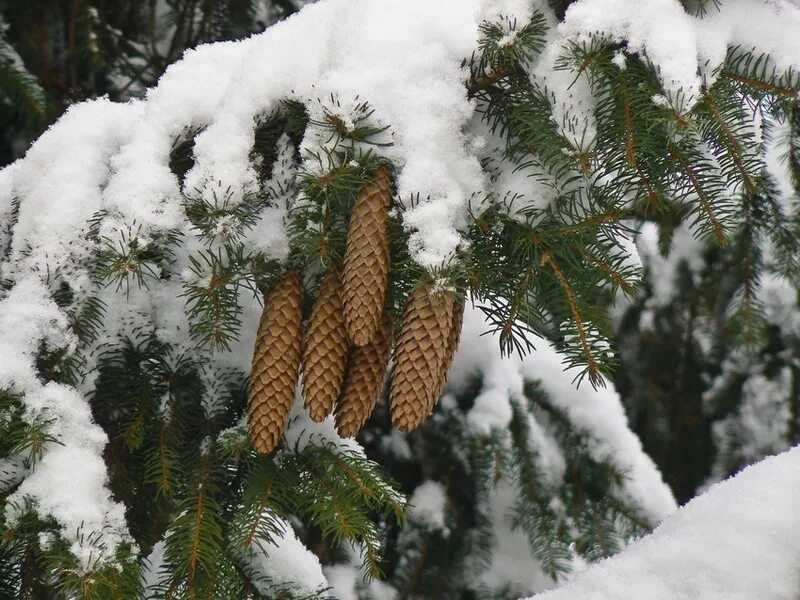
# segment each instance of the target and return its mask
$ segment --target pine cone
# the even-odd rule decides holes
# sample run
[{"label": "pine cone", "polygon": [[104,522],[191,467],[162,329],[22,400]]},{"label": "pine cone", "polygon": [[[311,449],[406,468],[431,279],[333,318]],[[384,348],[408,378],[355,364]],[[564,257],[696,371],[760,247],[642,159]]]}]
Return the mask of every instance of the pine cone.
[{"label": "pine cone", "polygon": [[368,345],[354,347],[349,362],[343,394],[336,407],[335,416],[337,431],[341,437],[353,437],[358,433],[373,411],[384,380],[391,345],[392,319],[384,314],[379,331]]},{"label": "pine cone", "polygon": [[312,311],[306,335],[303,356],[303,377],[304,405],[312,420],[319,422],[325,419],[332,411],[334,403],[342,388],[347,360],[348,342],[342,306],[342,285],[338,272],[331,272],[324,279]]},{"label": "pine cone", "polygon": [[390,390],[390,400],[393,426],[403,431],[409,431],[417,427],[431,412],[438,398],[441,376],[447,356],[448,347],[453,320],[454,300],[450,293],[432,294],[430,285],[418,289],[413,293],[407,304],[395,350],[395,361]]},{"label": "pine cone", "polygon": [[373,179],[363,187],[355,203],[351,216],[344,258],[343,281],[343,298],[345,321],[350,340],[357,346],[363,346],[369,343],[379,328],[388,282],[390,256],[387,229],[387,219],[391,198],[389,170],[385,165],[377,170]]},{"label": "pine cone", "polygon": [[436,390],[435,397],[439,396],[443,387],[447,380],[447,376],[459,344],[462,328],[465,305],[465,298],[454,298],[452,317],[444,360],[442,365]]},{"label": "pine cone", "polygon": [[264,454],[270,453],[277,445],[285,426],[289,411],[292,406],[300,363],[302,339],[302,285],[299,273],[291,271],[286,274],[266,300],[259,326],[254,350],[248,394],[248,416],[250,439],[257,452]]}]

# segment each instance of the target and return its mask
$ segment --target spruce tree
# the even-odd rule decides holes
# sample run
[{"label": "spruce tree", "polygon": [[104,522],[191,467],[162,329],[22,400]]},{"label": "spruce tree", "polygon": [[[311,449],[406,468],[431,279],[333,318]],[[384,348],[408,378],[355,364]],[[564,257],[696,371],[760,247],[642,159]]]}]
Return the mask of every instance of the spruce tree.
[{"label": "spruce tree", "polygon": [[[25,158],[0,171],[0,529],[0,593],[22,598],[513,598],[562,583],[588,563],[613,555],[675,510],[673,497],[630,429],[609,380],[618,362],[612,315],[627,301],[634,309],[616,322],[625,358],[627,324],[637,309],[679,311],[683,305],[651,302],[659,281],[643,279],[681,231],[713,266],[692,309],[709,311],[709,337],[724,329],[726,337],[705,350],[726,358],[707,397],[710,406],[725,405],[726,389],[790,381],[792,332],[787,328],[780,349],[768,340],[782,314],[758,295],[762,282],[795,290],[799,232],[794,204],[799,51],[783,20],[800,21],[799,9],[753,1],[654,3],[650,12],[609,0],[551,3],[322,1],[253,37],[234,43],[198,46],[173,65],[144,98],[121,104],[105,98],[74,105],[32,146]],[[729,25],[747,5],[776,37],[760,41]],[[187,18],[178,47],[218,38],[212,22]],[[720,454],[714,472],[721,477],[773,447]],[[732,440],[740,428],[730,419],[716,428],[718,440]],[[752,347],[762,350],[763,365],[740,358]],[[234,3],[219,3],[231,28]],[[685,36],[673,45],[670,26]]]}]

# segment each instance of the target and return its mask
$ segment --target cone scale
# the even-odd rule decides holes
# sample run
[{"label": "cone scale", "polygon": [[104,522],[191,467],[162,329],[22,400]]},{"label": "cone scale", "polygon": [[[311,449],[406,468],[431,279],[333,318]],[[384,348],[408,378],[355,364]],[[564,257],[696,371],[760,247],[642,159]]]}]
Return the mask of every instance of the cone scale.
[{"label": "cone scale", "polygon": [[254,350],[248,392],[248,429],[251,442],[256,451],[262,454],[268,454],[276,447],[282,435],[294,398],[301,357],[302,337],[302,282],[298,272],[291,271],[286,274],[267,298],[258,329]]},{"label": "cone scale", "polygon": [[371,341],[379,329],[384,306],[390,267],[390,255],[387,228],[388,213],[391,200],[391,184],[388,166],[382,166],[362,189],[357,198],[351,215],[343,263],[343,302],[346,327],[350,340],[357,346],[365,346]]},{"label": "cone scale", "polygon": [[342,305],[342,284],[338,272],[332,272],[326,276],[321,285],[318,297],[313,307],[305,338],[303,357],[303,385],[304,405],[312,420],[319,422],[323,420],[330,414],[339,395],[344,381],[348,354],[348,341]]},{"label": "cone scale", "polygon": [[451,331],[453,324],[454,298],[449,292],[433,293],[429,285],[418,288],[409,298],[395,348],[395,361],[390,390],[390,401],[393,426],[402,431],[412,431],[427,418],[434,408],[443,380],[443,371],[446,372]]},{"label": "cone scale", "polygon": [[383,384],[390,352],[392,327],[392,320],[384,314],[379,330],[370,343],[364,346],[355,346],[350,357],[343,393],[335,409],[335,420],[338,433],[342,437],[353,437],[358,433],[373,411]]}]

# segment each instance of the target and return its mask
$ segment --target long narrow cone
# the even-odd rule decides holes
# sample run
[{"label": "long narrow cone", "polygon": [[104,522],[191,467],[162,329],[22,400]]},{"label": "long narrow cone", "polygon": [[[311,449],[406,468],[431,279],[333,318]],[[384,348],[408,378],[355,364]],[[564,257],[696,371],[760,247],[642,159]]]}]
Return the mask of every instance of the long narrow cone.
[{"label": "long narrow cone", "polygon": [[305,338],[302,369],[303,377],[304,405],[312,420],[319,422],[325,419],[331,412],[335,402],[340,393],[344,379],[348,352],[348,341],[343,312],[342,299],[342,285],[338,272],[330,272],[323,281],[318,296],[313,308]]},{"label": "long narrow cone", "polygon": [[268,455],[277,445],[285,427],[289,411],[293,403],[296,383],[300,366],[302,339],[302,283],[298,272],[290,271],[282,279],[267,299],[259,325],[254,351],[248,393],[248,420],[250,440],[257,452]]},{"label": "long narrow cone", "polygon": [[390,264],[390,255],[387,228],[387,221],[391,198],[389,167],[381,166],[374,176],[362,189],[355,203],[351,216],[343,264],[343,299],[345,322],[350,340],[357,346],[364,346],[370,342],[379,328],[387,289]]},{"label": "long narrow cone", "polygon": [[454,302],[450,327],[445,355],[440,372],[434,399],[438,398],[447,380],[447,376],[459,344],[462,329],[465,306],[465,299],[454,297]]},{"label": "long narrow cone", "polygon": [[438,398],[442,373],[447,356],[448,344],[453,321],[454,300],[451,293],[432,294],[430,286],[417,288],[408,301],[401,328],[395,347],[395,359],[390,390],[390,401],[393,426],[403,431],[409,431],[419,426],[432,411]]},{"label": "long narrow cone", "polygon": [[382,318],[381,326],[371,342],[365,346],[355,346],[350,357],[343,394],[336,406],[335,417],[337,431],[341,437],[353,437],[358,433],[373,411],[383,384],[391,347],[392,320],[385,314]]}]

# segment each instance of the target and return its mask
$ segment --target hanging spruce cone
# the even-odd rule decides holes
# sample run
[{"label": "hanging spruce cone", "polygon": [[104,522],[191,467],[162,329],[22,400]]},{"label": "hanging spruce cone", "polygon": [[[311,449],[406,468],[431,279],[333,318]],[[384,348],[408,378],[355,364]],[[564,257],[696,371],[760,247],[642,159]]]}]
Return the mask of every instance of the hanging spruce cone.
[{"label": "hanging spruce cone", "polygon": [[325,277],[313,308],[306,334],[303,356],[303,381],[304,405],[312,420],[319,422],[323,420],[329,415],[342,388],[347,360],[348,342],[342,306],[342,284],[338,273],[332,272]]},{"label": "hanging spruce cone", "polygon": [[382,386],[388,361],[391,343],[392,323],[391,318],[384,314],[379,330],[371,342],[365,346],[357,346],[353,348],[348,367],[343,394],[336,407],[335,418],[338,434],[343,437],[352,437],[356,435],[372,413]]},{"label": "hanging spruce cone", "polygon": [[345,321],[350,340],[357,346],[363,346],[369,343],[379,328],[388,282],[390,258],[387,228],[387,219],[391,198],[389,168],[383,165],[377,171],[373,179],[363,187],[355,203],[351,216],[344,259],[343,280],[343,297]]},{"label": "hanging spruce cone", "polygon": [[450,293],[433,294],[429,285],[415,290],[408,302],[395,349],[395,361],[390,390],[390,401],[393,426],[403,431],[409,431],[417,427],[431,412],[438,397],[441,375],[447,354],[453,320],[454,300]]},{"label": "hanging spruce cone", "polygon": [[302,285],[299,273],[292,271],[287,273],[267,299],[259,325],[253,357],[248,395],[248,419],[250,439],[257,452],[267,454],[276,447],[284,429],[293,400],[300,363],[302,339]]},{"label": "hanging spruce cone", "polygon": [[454,297],[453,304],[452,319],[450,325],[449,333],[446,350],[434,396],[434,403],[435,398],[439,396],[444,385],[455,354],[459,344],[463,321],[463,317],[465,308],[465,299]]}]

